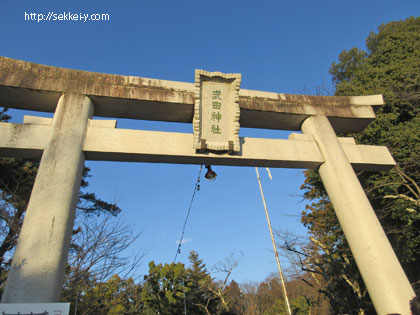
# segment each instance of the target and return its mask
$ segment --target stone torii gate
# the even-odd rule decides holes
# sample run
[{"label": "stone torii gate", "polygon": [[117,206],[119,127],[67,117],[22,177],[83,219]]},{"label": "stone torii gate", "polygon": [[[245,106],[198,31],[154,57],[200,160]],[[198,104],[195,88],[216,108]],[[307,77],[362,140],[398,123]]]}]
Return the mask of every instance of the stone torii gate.
[{"label": "stone torii gate", "polygon": [[[0,123],[0,156],[41,159],[40,165],[2,299],[2,303],[46,303],[59,301],[75,213],[84,161],[89,160],[276,167],[318,169],[357,264],[378,314],[398,313],[409,314],[409,302],[415,294],[355,174],[355,170],[389,170],[395,163],[386,147],[355,144],[354,138],[338,138],[335,132],[361,132],[375,117],[373,106],[383,105],[382,95],[349,97],[291,95],[239,89],[240,78],[218,73],[196,72],[196,84],[80,71],[47,66],[0,57],[0,106],[56,113],[53,119],[26,116],[23,124]],[[244,127],[303,131],[290,135],[288,140],[272,139],[238,138],[239,124],[221,153],[209,149],[218,147],[218,139],[212,142],[196,133],[196,125],[204,124],[196,105],[200,100],[200,83],[204,87],[210,77],[215,77],[217,83],[230,85],[235,80],[232,103],[236,104],[238,110],[232,115]],[[189,134],[117,129],[115,121],[90,119],[94,116],[190,123],[194,122],[194,134]]]}]

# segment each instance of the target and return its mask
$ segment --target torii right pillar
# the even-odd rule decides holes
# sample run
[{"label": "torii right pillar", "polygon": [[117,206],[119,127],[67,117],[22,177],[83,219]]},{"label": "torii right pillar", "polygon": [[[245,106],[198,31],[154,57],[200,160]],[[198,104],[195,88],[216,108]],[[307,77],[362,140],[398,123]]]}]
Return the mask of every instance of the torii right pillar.
[{"label": "torii right pillar", "polygon": [[317,143],[325,161],[319,168],[319,173],[351,250],[378,315],[393,314],[411,315],[409,301],[414,298],[415,294],[404,272],[356,175],[343,150],[327,117],[322,115],[316,115],[306,118],[301,127],[303,133],[312,136]]}]

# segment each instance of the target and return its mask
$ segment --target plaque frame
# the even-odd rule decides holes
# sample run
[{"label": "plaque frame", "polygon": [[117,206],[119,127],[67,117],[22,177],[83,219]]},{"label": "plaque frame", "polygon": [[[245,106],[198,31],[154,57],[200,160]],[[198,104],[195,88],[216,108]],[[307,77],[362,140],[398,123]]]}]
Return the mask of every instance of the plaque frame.
[{"label": "plaque frame", "polygon": [[[232,154],[241,150],[239,136],[240,123],[239,122],[240,117],[239,94],[241,79],[241,73],[231,73],[213,72],[197,69],[195,71],[195,84],[194,97],[195,101],[193,123],[193,142],[194,140],[193,147],[201,152],[208,151],[226,151],[226,153]],[[224,104],[229,106],[229,123],[228,138],[222,141],[218,141],[210,139],[206,139],[203,135],[203,102],[203,82],[214,82],[229,86],[229,99]]]}]

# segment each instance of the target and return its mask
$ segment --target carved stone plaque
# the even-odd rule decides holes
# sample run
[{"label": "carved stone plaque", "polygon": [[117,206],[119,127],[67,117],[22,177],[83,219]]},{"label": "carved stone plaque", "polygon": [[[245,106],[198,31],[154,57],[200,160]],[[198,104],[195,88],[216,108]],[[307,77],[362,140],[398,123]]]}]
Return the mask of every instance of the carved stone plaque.
[{"label": "carved stone plaque", "polygon": [[226,74],[219,72],[209,72],[202,70],[195,70],[195,106],[193,123],[194,129],[194,148],[200,150],[226,151],[230,153],[240,151],[239,132],[239,118],[240,114],[239,101],[239,92],[241,80],[241,74]]}]

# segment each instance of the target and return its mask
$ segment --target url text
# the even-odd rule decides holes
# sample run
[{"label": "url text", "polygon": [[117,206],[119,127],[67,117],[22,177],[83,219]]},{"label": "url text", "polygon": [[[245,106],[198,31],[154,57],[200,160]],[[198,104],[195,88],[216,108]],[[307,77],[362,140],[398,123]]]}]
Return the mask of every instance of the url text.
[{"label": "url text", "polygon": [[26,21],[33,21],[37,22],[50,21],[80,21],[84,22],[91,21],[109,21],[110,19],[109,14],[101,13],[103,14],[96,13],[92,14],[82,13],[60,12],[61,13],[48,12],[48,14],[36,13],[32,13],[34,12],[29,13],[25,12],[24,16]]}]

